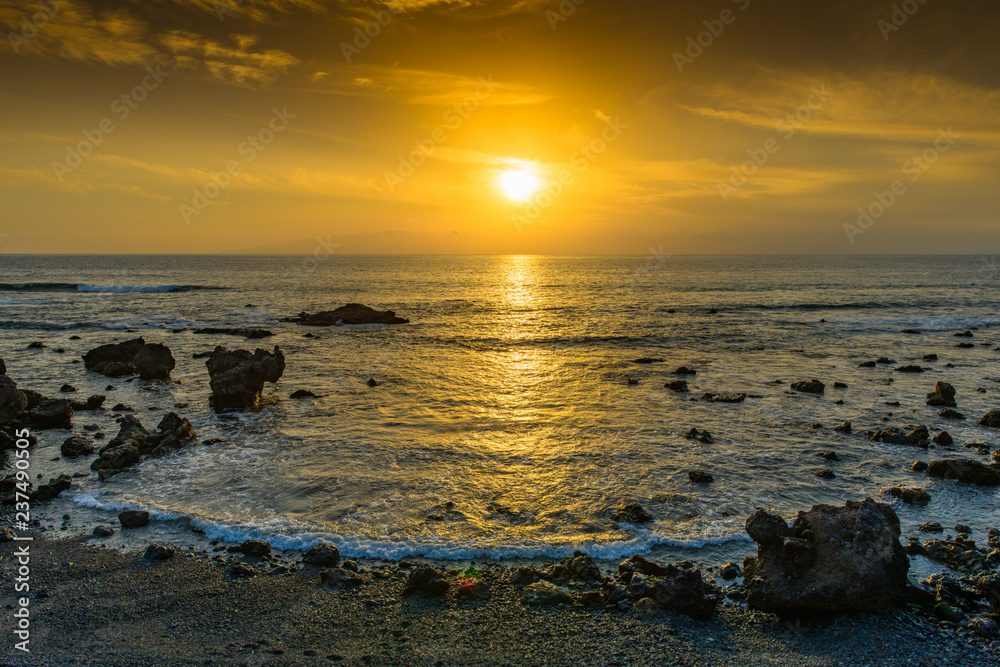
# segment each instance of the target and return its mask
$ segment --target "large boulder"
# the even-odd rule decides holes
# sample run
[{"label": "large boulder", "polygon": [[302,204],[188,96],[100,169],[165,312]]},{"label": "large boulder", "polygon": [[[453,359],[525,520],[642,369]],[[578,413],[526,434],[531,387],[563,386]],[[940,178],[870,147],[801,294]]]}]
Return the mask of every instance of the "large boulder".
[{"label": "large boulder", "polygon": [[980,421],[980,425],[993,428],[1000,428],[1000,410],[992,410],[983,417]]},{"label": "large boulder", "polygon": [[409,323],[408,319],[397,317],[392,310],[380,311],[360,304],[352,303],[338,308],[332,311],[325,311],[314,314],[303,312],[296,316],[282,319],[283,322],[292,322],[307,326],[329,326],[341,324],[347,325],[366,324],[383,324],[392,325]]},{"label": "large boulder", "polygon": [[653,597],[662,608],[679,612],[698,619],[705,619],[712,615],[719,601],[718,597],[710,593],[699,570],[692,564],[686,561],[675,564],[667,564],[665,573],[653,588]]},{"label": "large boulder", "polygon": [[17,419],[28,407],[28,403],[26,395],[17,389],[17,383],[5,375],[0,375],[0,426],[3,426]]},{"label": "large boulder", "polygon": [[947,479],[953,479],[960,482],[983,486],[1000,486],[1000,473],[990,466],[971,459],[950,459],[929,462],[927,471],[929,476]]},{"label": "large boulder", "polygon": [[906,587],[909,564],[908,557],[899,542],[900,530],[899,520],[891,507],[868,498],[861,502],[847,502],[844,507],[817,505],[807,512],[801,512],[791,528],[777,515],[760,509],[747,519],[746,530],[758,545],[758,557],[746,559],[744,575],[749,607],[785,616],[800,617],[831,614],[879,611],[902,600]]},{"label": "large boulder", "polygon": [[154,380],[164,380],[169,379],[170,372],[176,365],[169,348],[161,344],[147,344],[142,337],[123,342],[103,345],[89,351],[83,357],[87,369],[109,377],[119,377],[139,375],[141,379]]},{"label": "large boulder", "polygon": [[915,428],[908,433],[897,427],[892,427],[869,434],[870,440],[877,442],[882,442],[892,444],[912,446],[924,448],[928,448],[930,441],[930,436],[928,428],[922,425]]},{"label": "large boulder", "polygon": [[212,391],[211,401],[215,411],[248,409],[256,406],[262,393],[264,382],[277,382],[282,375],[285,367],[284,355],[276,345],[272,353],[259,348],[253,354],[245,350],[236,350],[230,351],[220,345],[209,357],[206,363],[210,376],[210,383]]},{"label": "large boulder", "polygon": [[934,407],[939,407],[956,408],[956,403],[955,398],[956,392],[955,388],[948,383],[938,381],[935,386],[935,390],[925,396],[927,397],[926,405]]},{"label": "large boulder", "polygon": [[99,451],[99,458],[92,462],[91,469],[99,472],[103,481],[115,474],[136,464],[145,457],[161,457],[171,452],[195,443],[197,438],[194,429],[188,420],[173,413],[169,413],[162,418],[155,432],[151,433],[146,430],[138,419],[132,415],[126,415],[118,419],[120,426],[119,433]]},{"label": "large boulder", "polygon": [[73,410],[68,401],[63,399],[44,399],[35,407],[28,412],[29,423],[36,429],[42,430],[49,429],[61,429],[68,430],[72,428],[72,422]]}]

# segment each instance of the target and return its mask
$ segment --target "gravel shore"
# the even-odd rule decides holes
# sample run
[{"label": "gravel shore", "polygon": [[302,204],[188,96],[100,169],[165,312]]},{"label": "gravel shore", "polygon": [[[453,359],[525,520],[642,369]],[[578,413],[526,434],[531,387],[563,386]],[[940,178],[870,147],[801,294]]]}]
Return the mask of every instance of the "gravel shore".
[{"label": "gravel shore", "polygon": [[[318,567],[300,565],[288,557],[289,574],[266,574],[282,565],[281,557],[265,566],[247,557],[263,574],[249,578],[233,578],[232,566],[245,558],[227,553],[228,565],[202,555],[179,553],[166,561],[149,561],[139,553],[97,547],[91,538],[50,540],[37,533],[31,547],[31,655],[14,650],[12,630],[14,543],[0,544],[6,629],[0,652],[2,665],[645,665],[1000,665],[1000,645],[976,638],[966,639],[949,630],[938,630],[935,621],[900,608],[880,615],[847,616],[821,621],[788,623],[726,599],[709,622],[663,611],[644,621],[632,613],[595,611],[566,607],[535,609],[520,605],[519,591],[507,582],[508,565],[477,563],[493,595],[487,600],[405,598],[401,595],[406,573],[389,564],[360,562],[361,570],[378,570],[385,575],[355,589],[334,590],[320,585]],[[455,563],[437,563],[442,569],[455,568]]]}]

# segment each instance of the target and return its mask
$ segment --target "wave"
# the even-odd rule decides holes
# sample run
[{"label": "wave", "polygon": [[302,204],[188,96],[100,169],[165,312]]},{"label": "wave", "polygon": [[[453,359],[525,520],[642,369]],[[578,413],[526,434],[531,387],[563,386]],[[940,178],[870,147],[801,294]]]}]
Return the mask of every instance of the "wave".
[{"label": "wave", "polygon": [[79,283],[47,282],[30,282],[28,283],[0,283],[0,291],[27,292],[73,292],[96,293],[166,293],[205,290],[225,290],[229,288],[221,287],[197,285],[99,285]]},{"label": "wave", "polygon": [[42,322],[10,321],[0,321],[0,330],[11,330],[18,329],[48,331],[62,331],[71,329],[84,328],[89,326],[83,323],[64,323]]}]

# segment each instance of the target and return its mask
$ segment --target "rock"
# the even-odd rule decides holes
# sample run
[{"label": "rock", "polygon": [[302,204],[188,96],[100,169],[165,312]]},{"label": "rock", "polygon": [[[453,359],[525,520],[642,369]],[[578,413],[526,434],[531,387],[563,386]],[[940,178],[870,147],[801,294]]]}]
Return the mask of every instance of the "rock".
[{"label": "rock", "polygon": [[633,607],[632,613],[641,620],[647,620],[653,617],[661,608],[659,604],[651,598],[645,597],[636,601]]},{"label": "rock", "polygon": [[573,605],[573,598],[570,592],[551,583],[544,581],[539,581],[525,587],[521,596],[521,604],[528,606],[534,606],[538,607],[564,605]]},{"label": "rock", "polygon": [[990,450],[989,445],[985,443],[974,442],[964,444],[964,447],[976,450],[979,454],[986,455],[990,455]]},{"label": "rock", "polygon": [[122,403],[119,403],[112,407],[112,412],[131,412],[135,410],[130,406],[126,405]]},{"label": "rock", "polygon": [[877,365],[875,361],[867,361],[859,364],[859,367],[866,368],[873,368]]},{"label": "rock", "polygon": [[87,438],[81,435],[74,435],[64,441],[61,446],[61,455],[68,457],[74,457],[91,454],[95,451],[93,443]]},{"label": "rock", "polygon": [[106,399],[106,396],[96,395],[92,395],[85,401],[69,401],[70,405],[74,412],[81,411],[96,411],[101,410]]},{"label": "rock", "polygon": [[231,578],[252,578],[257,576],[258,574],[257,570],[253,567],[245,563],[241,563],[237,562],[230,567],[228,573]]},{"label": "rock", "polygon": [[899,520],[890,506],[878,503],[869,498],[861,502],[847,502],[844,507],[817,505],[807,512],[801,512],[790,529],[780,516],[759,509],[747,521],[747,533],[757,542],[758,554],[751,571],[745,573],[745,584],[748,590],[748,605],[752,608],[788,617],[880,611],[902,600],[906,589],[909,560],[899,541],[900,529]]},{"label": "rock", "polygon": [[370,378],[366,383],[367,386],[372,388],[376,387],[380,385],[380,383],[373,378]]},{"label": "rock", "polygon": [[147,548],[144,554],[144,558],[149,560],[160,561],[170,559],[175,555],[176,551],[175,547],[164,546],[157,544],[150,544]]},{"label": "rock", "polygon": [[218,328],[208,327],[193,330],[195,334],[228,335],[241,336],[248,339],[258,339],[273,336],[273,332],[264,329],[244,328]]},{"label": "rock", "polygon": [[240,544],[229,548],[228,551],[234,553],[240,553],[246,556],[254,558],[266,558],[271,556],[271,547],[269,543],[259,540],[247,540]]},{"label": "rock", "polygon": [[901,333],[912,335],[920,335],[922,332],[918,330],[910,328],[906,329],[901,330]]},{"label": "rock", "polygon": [[955,345],[956,348],[965,349],[970,349],[975,347],[973,343],[968,343],[965,342]]},{"label": "rock", "polygon": [[687,381],[683,380],[676,380],[665,383],[665,388],[678,393],[687,393],[689,390],[688,386]]},{"label": "rock", "polygon": [[928,354],[924,355],[923,359],[925,362],[929,362],[936,361],[938,360],[938,356],[939,355],[931,353],[933,354]]},{"label": "rock", "polygon": [[878,364],[886,365],[890,365],[896,363],[895,360],[885,357],[880,357],[877,361]]},{"label": "rock", "polygon": [[950,446],[954,441],[953,439],[947,431],[943,431],[935,435],[932,441],[937,444],[943,447]]},{"label": "rock", "polygon": [[934,533],[942,533],[944,529],[940,523],[934,522],[932,523],[927,523],[921,524],[918,528],[921,532]]},{"label": "rock", "polygon": [[[995,528],[991,528],[988,532],[988,545],[991,549],[995,549],[1000,548],[1000,530]],[[1000,598],[998,598],[997,603],[1000,604]]]},{"label": "rock", "polygon": [[698,372],[685,366],[681,366],[674,370],[672,374],[679,375],[694,375]]},{"label": "rock", "polygon": [[118,419],[120,426],[119,434],[99,451],[99,458],[91,463],[91,469],[100,472],[102,479],[106,479],[121,470],[131,467],[147,456],[158,458],[197,442],[197,436],[190,422],[174,413],[167,413],[161,420],[155,433],[148,433],[138,419],[132,415],[127,415]]},{"label": "rock", "polygon": [[147,344],[141,336],[140,338],[122,342],[103,345],[89,351],[83,357],[85,366],[87,369],[109,377],[119,377],[139,375],[141,379],[152,380],[169,380],[170,372],[176,365],[169,348],[161,344]]},{"label": "rock", "polygon": [[935,386],[935,390],[925,396],[927,397],[926,405],[934,407],[946,407],[953,408],[957,406],[955,401],[956,391],[952,385],[944,382],[938,381]]},{"label": "rock", "polygon": [[699,430],[693,427],[683,436],[687,439],[695,439],[706,444],[713,444],[714,440],[711,434],[707,430],[697,431]]},{"label": "rock", "polygon": [[954,334],[955,337],[962,337],[969,338],[974,337],[974,335],[971,331],[966,331]]},{"label": "rock", "polygon": [[314,546],[307,550],[303,558],[303,562],[307,564],[323,567],[335,567],[340,564],[341,555],[337,546],[330,544],[322,543]]},{"label": "rock", "polygon": [[705,484],[714,482],[712,475],[700,470],[693,470],[688,472],[689,481],[696,484]]},{"label": "rock", "polygon": [[736,563],[730,562],[720,568],[720,575],[725,581],[730,581],[742,575],[739,567]]},{"label": "rock", "polygon": [[741,403],[746,399],[747,395],[742,393],[737,394],[731,393],[719,393],[706,392],[700,397],[700,401],[718,403]]},{"label": "rock", "polygon": [[510,574],[510,582],[512,586],[521,588],[539,580],[538,572],[534,568],[527,566],[519,566]]},{"label": "rock", "polygon": [[989,639],[996,637],[1000,629],[996,621],[988,617],[977,617],[969,619],[967,629],[971,632],[981,637]]},{"label": "rock", "polygon": [[326,586],[334,588],[353,588],[367,583],[367,578],[351,570],[339,567],[332,567],[321,571],[320,575],[321,583]]},{"label": "rock", "polygon": [[900,429],[895,427],[891,427],[887,429],[878,431],[870,435],[871,441],[893,444],[920,447],[926,449],[929,445],[929,430],[924,426],[918,426],[907,434]]},{"label": "rock", "polygon": [[839,456],[836,452],[832,451],[828,451],[817,454],[817,455],[825,460],[830,461],[834,461],[839,462],[840,460]]},{"label": "rock", "polygon": [[68,430],[72,428],[72,422],[73,410],[68,401],[61,399],[45,399],[36,407],[29,410],[28,417],[30,425],[38,430],[55,429]]},{"label": "rock", "polygon": [[378,311],[360,304],[352,303],[338,308],[332,311],[325,311],[314,314],[303,312],[297,316],[282,319],[281,322],[292,322],[307,326],[320,326],[370,324],[382,324],[393,325],[410,323],[407,319],[397,317],[393,311]]},{"label": "rock", "polygon": [[13,380],[4,374],[0,374],[0,427],[7,425],[22,415],[28,406],[28,401],[26,395],[17,389],[17,383]]},{"label": "rock", "polygon": [[105,538],[113,536],[115,531],[111,528],[107,526],[98,526],[94,528],[92,534],[96,537]]},{"label": "rock", "polygon": [[822,469],[811,473],[815,476],[822,479],[828,479],[826,480],[837,478],[834,472],[830,470],[826,469]]},{"label": "rock", "polygon": [[922,373],[925,371],[922,367],[915,365],[905,365],[896,368],[895,371],[902,373]]},{"label": "rock", "polygon": [[617,523],[644,524],[654,520],[654,517],[640,505],[635,503],[631,503],[620,506],[611,515],[611,520]]},{"label": "rock", "polygon": [[318,396],[311,391],[305,390],[298,390],[289,395],[291,399],[315,398]]},{"label": "rock", "polygon": [[47,502],[57,497],[61,492],[70,488],[72,484],[72,479],[69,475],[63,474],[56,478],[50,479],[48,483],[39,486],[35,491],[30,494],[29,501],[32,503]]},{"label": "rock", "polygon": [[212,391],[211,401],[215,411],[249,409],[257,405],[265,382],[277,382],[282,375],[285,367],[284,356],[276,345],[272,353],[259,348],[253,354],[244,350],[229,350],[219,345],[206,362],[210,377],[210,383]]},{"label": "rock", "polygon": [[137,528],[145,526],[149,523],[150,516],[148,511],[129,510],[125,510],[118,515],[118,519],[124,528]]},{"label": "rock", "polygon": [[911,465],[911,470],[915,472],[925,472],[928,468],[928,464],[923,461],[917,460]]},{"label": "rock", "polygon": [[3,358],[0,358],[0,376],[6,375],[7,370],[5,362]]},{"label": "rock", "polygon": [[980,425],[992,428],[1000,428],[1000,410],[992,410],[981,419],[979,423]]},{"label": "rock", "polygon": [[44,349],[47,347],[43,342],[39,341],[35,341],[28,344],[27,349]]},{"label": "rock", "polygon": [[946,419],[960,420],[964,420],[965,418],[964,414],[949,408],[947,408],[940,411],[939,414],[940,417]]},{"label": "rock", "polygon": [[798,392],[817,394],[823,394],[825,389],[825,385],[817,380],[812,380],[810,381],[804,381],[796,382],[791,384],[791,389]]},{"label": "rock", "polygon": [[634,386],[639,384],[639,380],[637,379],[631,378],[627,378],[627,384],[631,386]]},{"label": "rock", "polygon": [[446,593],[450,585],[441,572],[429,566],[418,566],[411,571],[404,586],[403,592],[404,596],[422,595],[428,597],[440,597]]},{"label": "rock", "polygon": [[918,506],[925,506],[931,501],[931,496],[922,488],[896,486],[892,487],[883,488],[881,492],[903,501],[908,504]]},{"label": "rock", "polygon": [[565,558],[562,563],[566,566],[571,579],[582,582],[597,581],[601,580],[601,573],[591,557],[581,552],[577,551],[574,556]]},{"label": "rock", "polygon": [[77,392],[77,388],[73,387],[73,386],[68,384],[65,384],[60,388],[60,392],[66,393]]},{"label": "rock", "polygon": [[640,574],[659,577],[665,575],[667,572],[666,568],[639,555],[635,555],[618,564],[619,573],[623,574],[625,573]]},{"label": "rock", "polygon": [[928,473],[931,477],[947,479],[954,479],[960,482],[973,484],[981,486],[1000,486],[1000,473],[988,465],[968,459],[949,459],[929,462]]},{"label": "rock", "polygon": [[633,361],[633,363],[640,364],[645,364],[662,363],[664,360],[660,358],[640,358]]},{"label": "rock", "polygon": [[710,594],[699,570],[692,564],[686,561],[666,565],[666,572],[653,588],[653,597],[662,608],[682,613],[697,619],[705,619],[711,616],[720,600],[716,596]]}]

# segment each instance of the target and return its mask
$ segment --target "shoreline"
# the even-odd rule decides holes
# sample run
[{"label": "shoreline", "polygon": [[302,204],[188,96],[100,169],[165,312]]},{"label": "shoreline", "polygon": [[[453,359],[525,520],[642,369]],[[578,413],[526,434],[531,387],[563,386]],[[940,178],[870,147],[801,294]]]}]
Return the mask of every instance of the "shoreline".
[{"label": "shoreline", "polygon": [[[285,553],[269,563],[240,554],[178,552],[169,560],[153,561],[138,553],[100,547],[87,536],[56,540],[32,530],[31,656],[18,655],[8,640],[0,651],[2,665],[146,665],[150,664],[261,665],[340,664],[347,665],[664,664],[687,665],[855,665],[1000,664],[1000,643],[937,628],[936,620],[901,606],[878,614],[858,614],[811,621],[788,621],[725,598],[705,622],[663,610],[645,618],[638,612],[563,606],[536,608],[521,604],[519,588],[509,580],[515,569],[511,564],[476,560],[481,579],[490,589],[489,599],[459,598],[453,588],[442,598],[407,597],[402,594],[409,567],[382,561],[358,560],[359,571],[371,580],[357,587],[332,588],[320,582],[320,567],[302,564]],[[455,575],[457,562],[410,559],[415,567],[424,562]],[[10,562],[15,543],[0,544],[4,573],[12,573]],[[244,565],[262,573],[245,579],[232,574]],[[14,605],[12,587],[6,586],[0,604]],[[581,593],[586,587],[570,583],[569,590]],[[601,574],[612,574],[605,563],[600,564]]]}]

